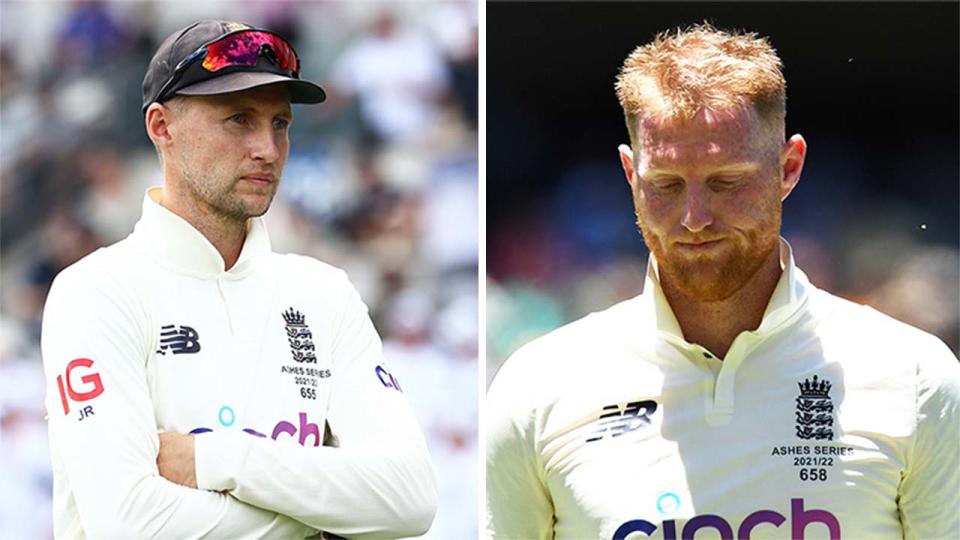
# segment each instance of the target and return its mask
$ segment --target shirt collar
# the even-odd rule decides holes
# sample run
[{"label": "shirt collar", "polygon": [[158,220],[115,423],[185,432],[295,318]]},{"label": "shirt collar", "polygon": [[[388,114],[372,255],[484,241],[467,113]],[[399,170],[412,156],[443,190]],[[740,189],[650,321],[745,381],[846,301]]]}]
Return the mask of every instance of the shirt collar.
[{"label": "shirt collar", "polygon": [[199,277],[217,277],[223,274],[236,278],[242,277],[252,271],[254,259],[271,252],[271,246],[265,225],[260,217],[248,219],[246,237],[238,259],[234,266],[226,271],[222,256],[206,237],[189,223],[160,204],[162,190],[158,186],[147,190],[144,198],[141,218],[135,227],[134,233],[142,238],[147,249],[156,256],[160,263],[178,272]]},{"label": "shirt collar", "polygon": [[[785,239],[780,238],[780,264],[783,271],[766,308],[760,325],[754,333],[761,336],[771,333],[777,329],[802,307],[805,302],[810,285],[805,275],[795,264],[791,247]],[[643,301],[652,311],[658,332],[671,340],[689,346],[691,345],[684,340],[681,328],[660,285],[657,262],[651,253],[642,296]]]}]

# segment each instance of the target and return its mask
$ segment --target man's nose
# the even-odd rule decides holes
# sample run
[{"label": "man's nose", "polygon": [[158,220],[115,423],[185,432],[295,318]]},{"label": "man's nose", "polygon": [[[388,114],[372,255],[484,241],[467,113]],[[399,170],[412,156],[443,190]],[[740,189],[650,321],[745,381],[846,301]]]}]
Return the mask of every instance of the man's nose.
[{"label": "man's nose", "polygon": [[279,137],[282,136],[270,126],[265,127],[267,128],[257,129],[251,136],[250,144],[251,146],[251,157],[255,160],[270,163],[277,161],[281,153]]},{"label": "man's nose", "polygon": [[712,223],[712,214],[709,210],[707,196],[699,186],[694,184],[688,186],[681,223],[687,229],[692,232],[700,232]]}]

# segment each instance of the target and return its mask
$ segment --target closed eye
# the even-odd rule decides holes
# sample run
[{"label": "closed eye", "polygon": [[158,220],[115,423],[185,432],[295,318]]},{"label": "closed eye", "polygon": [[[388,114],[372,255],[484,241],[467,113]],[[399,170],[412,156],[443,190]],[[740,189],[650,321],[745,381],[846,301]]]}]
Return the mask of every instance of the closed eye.
[{"label": "closed eye", "polygon": [[742,177],[738,175],[727,175],[723,176],[712,177],[707,181],[712,190],[719,191],[733,189],[739,186],[742,182]]},{"label": "closed eye", "polygon": [[683,186],[683,180],[679,177],[660,177],[654,179],[649,182],[656,190],[664,192],[671,192],[676,191]]}]

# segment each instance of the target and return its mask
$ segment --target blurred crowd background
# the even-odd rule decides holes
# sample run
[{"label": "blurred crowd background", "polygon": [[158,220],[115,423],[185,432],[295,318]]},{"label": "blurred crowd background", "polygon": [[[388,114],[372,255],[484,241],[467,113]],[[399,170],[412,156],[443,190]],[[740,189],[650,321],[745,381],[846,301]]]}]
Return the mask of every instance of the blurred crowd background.
[{"label": "blurred crowd background", "polygon": [[365,300],[384,341],[385,352],[424,428],[439,480],[440,508],[429,538],[476,538],[477,442],[476,399],[478,339],[477,265],[478,219],[478,7],[475,1],[425,2],[165,1],[109,3],[96,1],[4,2],[0,6],[0,405],[0,539],[51,538],[51,478],[43,403],[44,382],[38,342],[42,307],[52,279],[61,270],[97,248],[124,239],[138,219],[145,188],[163,183],[157,157],[144,131],[140,87],[149,60],[161,41],[175,30],[202,18],[237,20],[279,32],[290,40],[301,57],[303,77],[319,82],[330,96],[323,106],[294,106],[290,154],[279,193],[266,219],[275,251],[307,254],[345,269]]},{"label": "blurred crowd background", "polygon": [[791,244],[798,264],[818,287],[877,309],[935,334],[958,352],[958,327],[958,235],[960,195],[958,160],[960,3],[817,2],[807,3],[490,3],[486,4],[486,56],[487,382],[515,348],[556,327],[640,293],[648,254],[634,223],[633,205],[615,149],[629,140],[612,85],[625,57],[637,46],[650,41],[657,32],[710,20],[719,28],[752,30],[768,37],[784,61],[787,86],[787,134],[803,133],[810,148],[801,181],[785,204],[783,234]]}]

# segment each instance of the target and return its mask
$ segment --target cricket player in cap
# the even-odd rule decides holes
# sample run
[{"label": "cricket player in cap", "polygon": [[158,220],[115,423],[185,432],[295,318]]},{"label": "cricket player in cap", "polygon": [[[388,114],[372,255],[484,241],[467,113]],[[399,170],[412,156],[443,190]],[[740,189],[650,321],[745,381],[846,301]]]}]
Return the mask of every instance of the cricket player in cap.
[{"label": "cricket player in cap", "polygon": [[321,103],[326,96],[318,85],[300,78],[300,60],[291,45],[278,34],[234,22],[205,20],[179,30],[164,41],[150,63],[142,87],[146,132],[160,155],[164,180],[144,196],[142,217],[128,238],[94,253],[63,271],[55,280],[44,311],[42,342],[54,477],[54,533],[57,538],[301,538],[319,535],[396,537],[422,534],[430,526],[437,504],[433,472],[424,439],[401,390],[397,376],[381,355],[381,343],[365,306],[343,271],[308,257],[273,253],[262,219],[276,193],[288,153],[292,103]]}]

